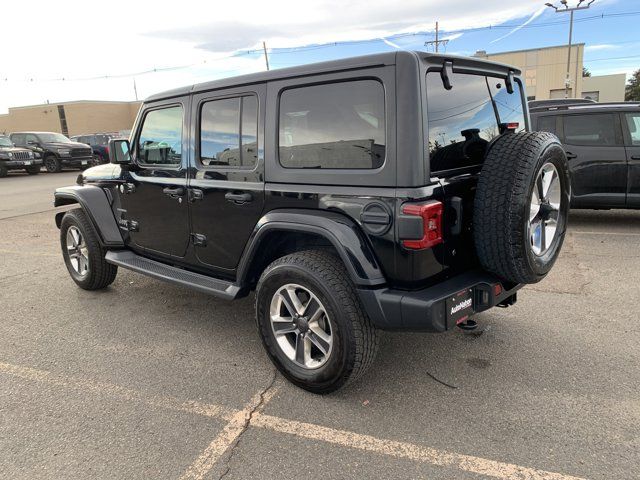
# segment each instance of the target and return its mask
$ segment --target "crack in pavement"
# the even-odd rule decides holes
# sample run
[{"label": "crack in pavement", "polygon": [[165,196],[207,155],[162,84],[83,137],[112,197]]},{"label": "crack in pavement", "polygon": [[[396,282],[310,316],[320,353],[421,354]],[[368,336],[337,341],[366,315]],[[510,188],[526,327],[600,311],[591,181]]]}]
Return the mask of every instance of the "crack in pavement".
[{"label": "crack in pavement", "polygon": [[221,480],[229,474],[231,467],[231,463],[236,450],[241,441],[242,437],[249,427],[254,414],[262,409],[275,393],[277,389],[273,387],[277,376],[277,371],[274,366],[273,373],[273,377],[269,383],[259,394],[259,401],[253,409],[249,411],[243,428],[238,435],[232,445],[230,445],[222,465],[224,469],[218,479]]}]

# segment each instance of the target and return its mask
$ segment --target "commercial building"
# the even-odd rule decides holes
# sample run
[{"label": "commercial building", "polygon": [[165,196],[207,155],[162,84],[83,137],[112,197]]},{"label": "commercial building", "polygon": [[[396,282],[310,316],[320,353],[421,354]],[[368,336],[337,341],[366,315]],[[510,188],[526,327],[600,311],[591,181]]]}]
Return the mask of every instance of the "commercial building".
[{"label": "commercial building", "polygon": [[[474,56],[513,65],[521,69],[529,100],[541,100],[561,98],[565,98],[565,81],[567,74],[567,63],[568,45],[494,53],[488,53],[484,51],[478,51]],[[571,60],[569,68],[569,78],[570,82],[569,97],[589,97],[599,101],[624,101],[625,74],[586,77],[582,77],[585,43],[578,43],[571,46]]]},{"label": "commercial building", "polygon": [[125,134],[130,131],[140,106],[141,102],[91,101],[71,101],[73,102],[55,103],[10,108],[7,114],[0,115],[0,133],[8,133],[18,131],[48,131],[59,132],[69,136],[105,132],[119,132]]}]

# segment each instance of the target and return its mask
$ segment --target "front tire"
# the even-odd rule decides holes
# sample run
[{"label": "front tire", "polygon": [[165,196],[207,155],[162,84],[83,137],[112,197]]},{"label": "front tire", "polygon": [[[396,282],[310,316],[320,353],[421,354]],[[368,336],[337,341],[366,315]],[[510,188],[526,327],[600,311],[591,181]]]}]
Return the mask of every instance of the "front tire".
[{"label": "front tire", "polygon": [[324,394],[337,390],[347,383],[362,376],[373,362],[378,343],[377,333],[361,306],[353,285],[340,260],[330,253],[316,250],[310,250],[287,255],[271,263],[262,274],[257,287],[256,310],[258,328],[264,345],[271,360],[283,375],[294,384],[313,393]]},{"label": "front tire", "polygon": [[60,230],[60,240],[64,261],[71,277],[80,288],[87,290],[95,290],[104,288],[114,281],[117,274],[117,266],[105,262],[106,251],[101,246],[94,228],[86,213],[80,209],[75,209],[67,212],[62,219]]},{"label": "front tire", "polygon": [[44,163],[45,167],[48,173],[57,173],[61,171],[62,167],[60,160],[54,155],[50,155],[46,157],[45,156]]},{"label": "front tire", "polygon": [[0,178],[3,178],[7,176],[8,174],[8,170],[5,166],[0,164]]},{"label": "front tire", "polygon": [[40,173],[40,169],[41,170],[39,165],[35,165],[37,166],[31,166],[26,168],[27,173],[30,175],[36,175]]}]

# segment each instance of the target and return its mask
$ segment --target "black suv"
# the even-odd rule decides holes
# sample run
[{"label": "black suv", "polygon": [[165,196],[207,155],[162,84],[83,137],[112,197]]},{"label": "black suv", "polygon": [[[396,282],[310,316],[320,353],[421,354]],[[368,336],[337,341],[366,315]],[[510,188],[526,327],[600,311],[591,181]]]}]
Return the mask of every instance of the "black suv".
[{"label": "black suv", "polygon": [[8,137],[0,135],[0,178],[6,177],[9,170],[25,170],[30,175],[34,175],[39,173],[42,164],[42,160],[39,155],[28,149],[16,147]]},{"label": "black suv", "polygon": [[536,107],[531,106],[532,129],[551,132],[557,135],[563,144],[568,158],[572,187],[571,204],[572,208],[640,208],[640,103],[625,102],[618,103],[566,104]]},{"label": "black suv", "polygon": [[494,306],[511,306],[521,285],[539,281],[549,272],[560,250],[565,233],[569,200],[569,182],[564,151],[553,134],[529,132],[525,97],[518,69],[477,59],[399,51],[249,75],[174,90],[145,100],[130,139],[111,142],[111,165],[96,166],[81,174],[76,185],[56,190],[55,205],[78,204],[79,208],[56,215],[64,260],[73,281],[86,290],[104,288],[114,281],[119,266],[230,300],[256,292],[257,328],[268,354],[280,371],[295,384],[317,393],[329,392],[362,375],[373,359],[378,341],[377,329],[439,332],[475,326],[470,316]]},{"label": "black suv", "polygon": [[95,164],[101,164],[109,162],[109,143],[112,139],[121,138],[123,137],[118,134],[109,134],[103,133],[101,134],[90,134],[71,137],[71,140],[88,145],[91,147],[93,153]]},{"label": "black suv", "polygon": [[67,167],[85,169],[92,165],[94,161],[91,148],[84,144],[74,142],[62,134],[54,132],[15,132],[10,134],[11,141],[18,146],[28,148],[43,157],[46,170],[51,173],[59,172],[63,167]]}]

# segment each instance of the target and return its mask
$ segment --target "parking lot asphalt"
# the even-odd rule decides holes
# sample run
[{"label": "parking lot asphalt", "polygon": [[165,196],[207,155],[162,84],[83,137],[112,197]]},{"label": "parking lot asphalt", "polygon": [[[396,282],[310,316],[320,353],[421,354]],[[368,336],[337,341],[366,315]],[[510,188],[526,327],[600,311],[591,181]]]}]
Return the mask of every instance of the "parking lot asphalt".
[{"label": "parking lot asphalt", "polygon": [[255,328],[252,297],[231,303],[150,279],[121,269],[113,286],[101,292],[86,292],[74,286],[61,259],[58,232],[53,220],[52,191],[57,186],[74,183],[77,171],[35,176],[13,175],[0,180],[0,467],[1,477],[16,479],[53,478],[181,478],[270,479],[423,478],[434,479],[519,478],[569,478],[638,479],[640,460],[640,336],[636,308],[640,297],[640,211],[572,211],[565,247],[552,273],[543,282],[522,289],[516,306],[477,315],[483,333],[472,335],[455,332],[444,334],[384,333],[376,363],[363,379],[330,396],[315,396],[292,386],[276,373],[263,350]]}]

